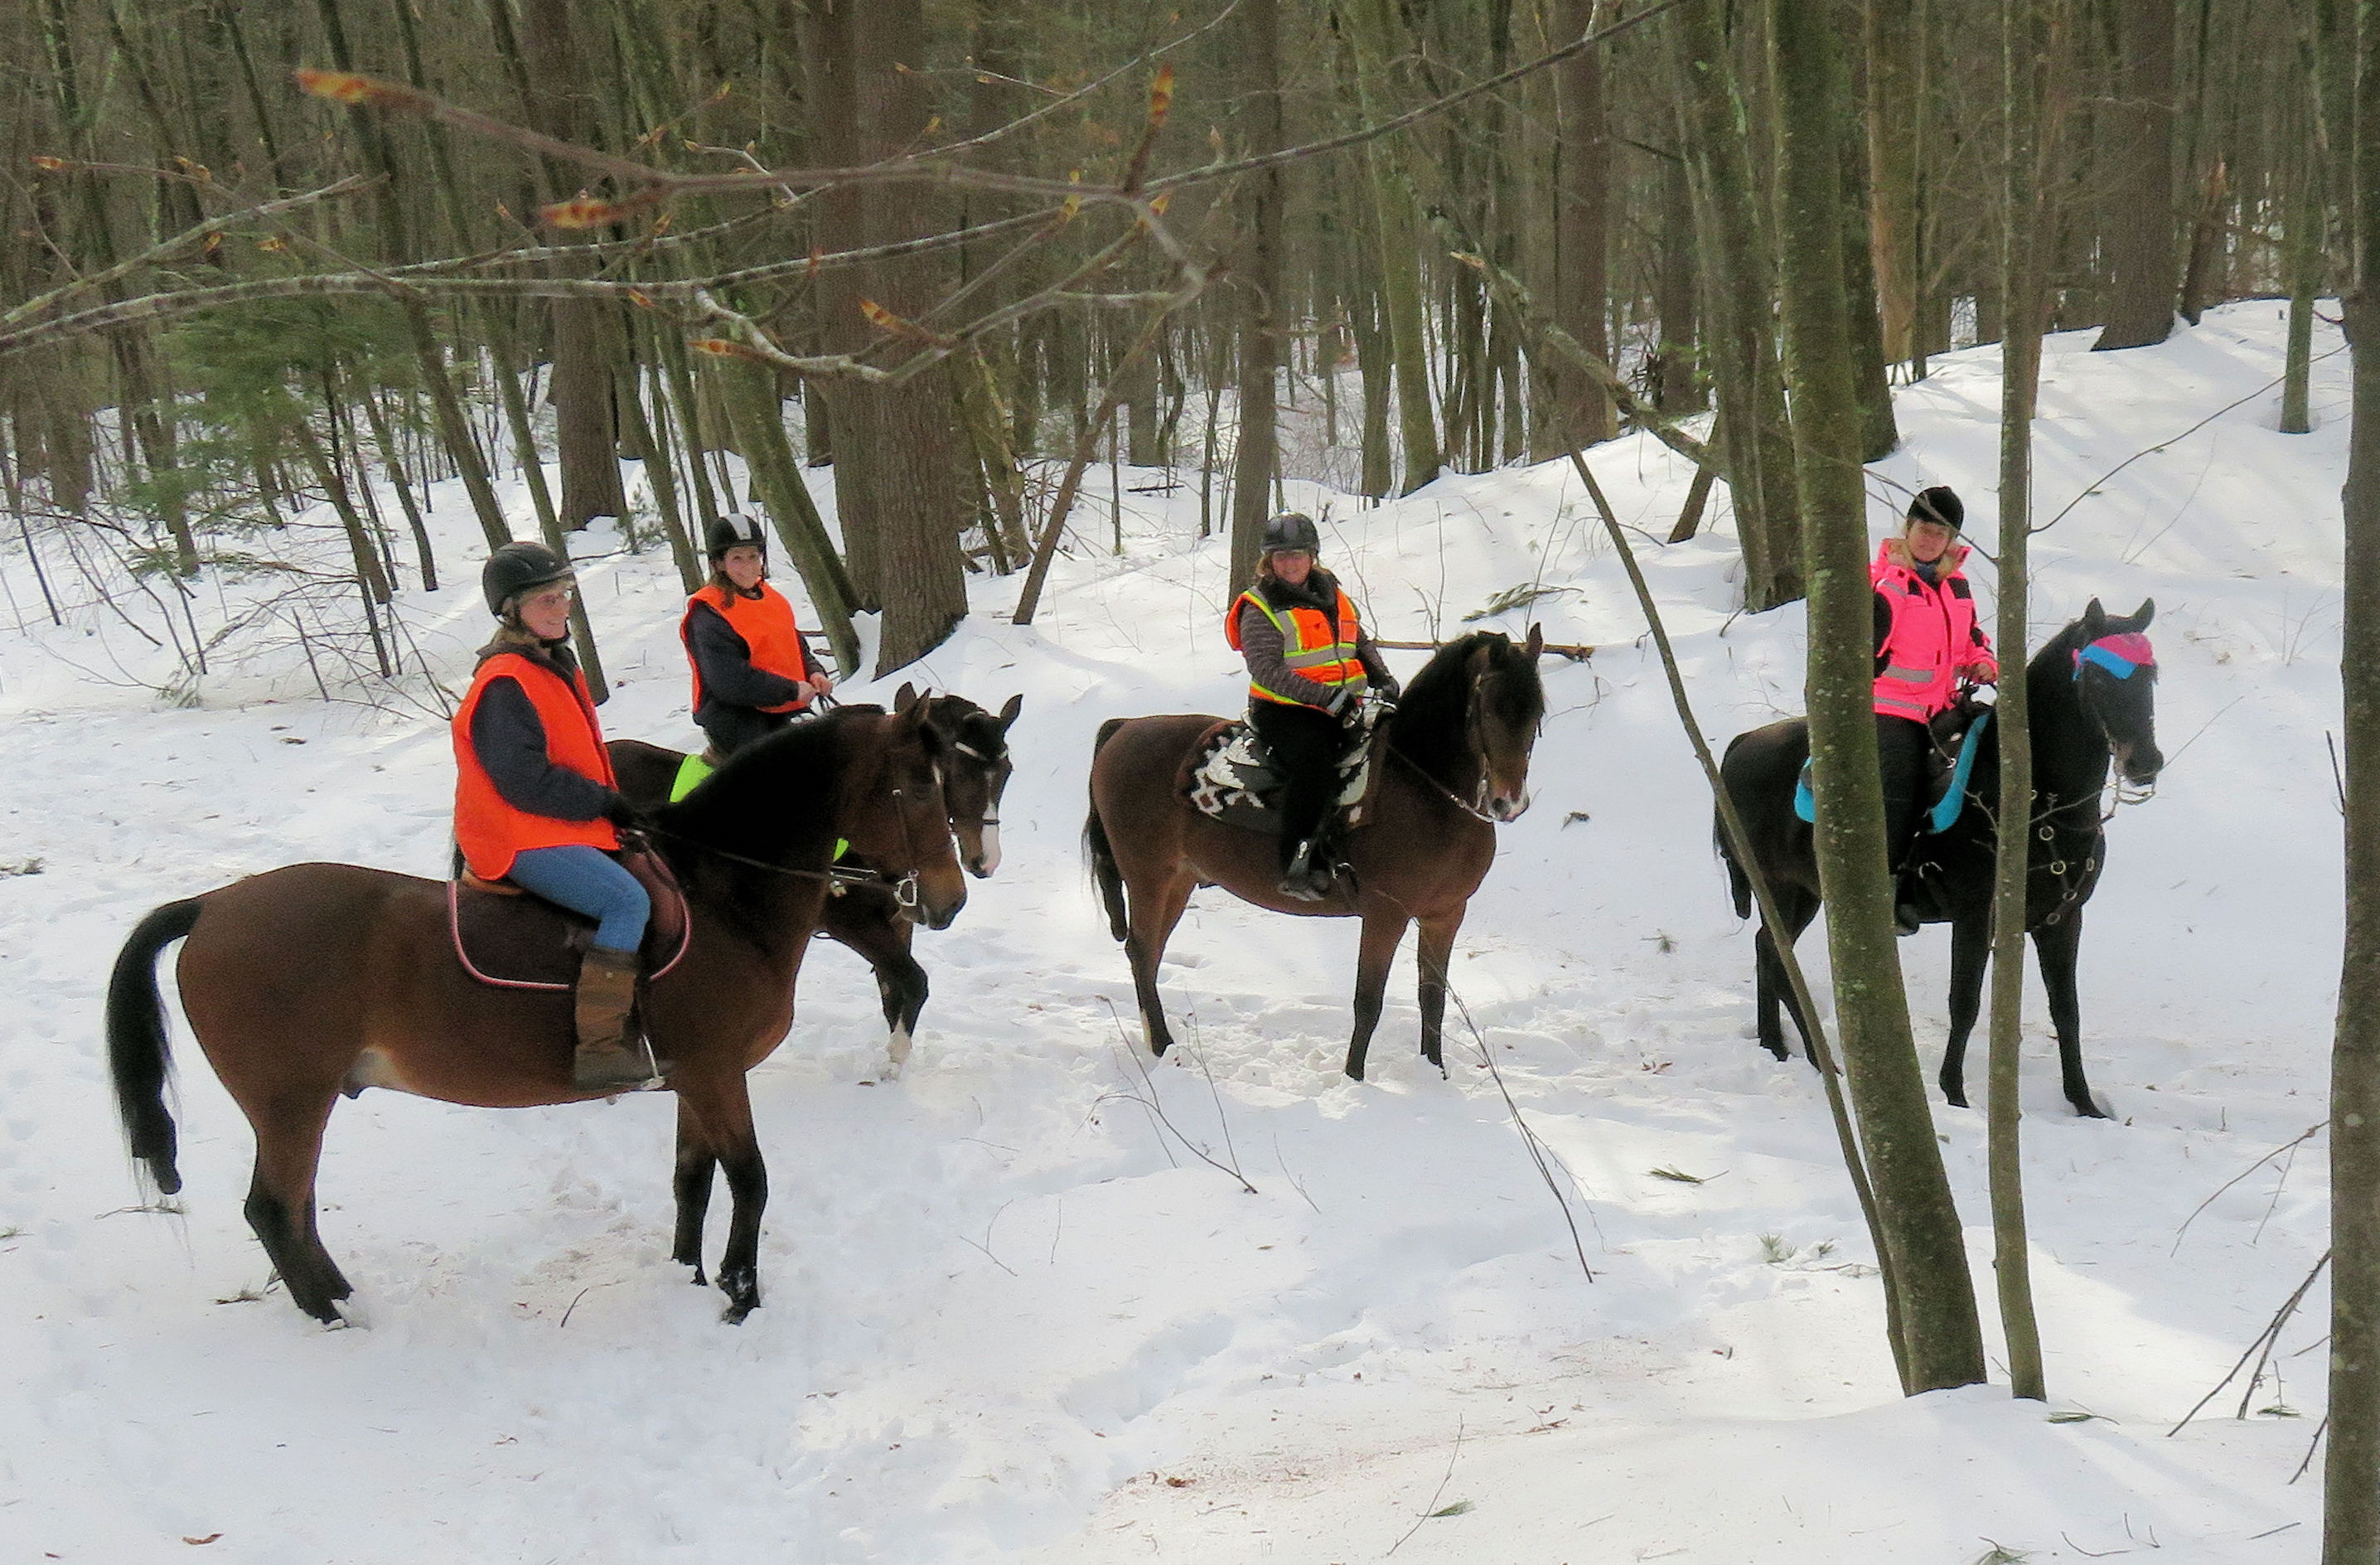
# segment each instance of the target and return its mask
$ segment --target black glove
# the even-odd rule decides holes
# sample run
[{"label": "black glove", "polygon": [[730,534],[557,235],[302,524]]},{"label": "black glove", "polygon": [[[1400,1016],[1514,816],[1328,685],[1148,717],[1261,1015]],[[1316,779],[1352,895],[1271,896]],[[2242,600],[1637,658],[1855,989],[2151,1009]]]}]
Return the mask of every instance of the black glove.
[{"label": "black glove", "polygon": [[650,822],[646,813],[620,793],[613,792],[608,795],[601,813],[601,818],[623,831],[641,833],[649,828]]}]

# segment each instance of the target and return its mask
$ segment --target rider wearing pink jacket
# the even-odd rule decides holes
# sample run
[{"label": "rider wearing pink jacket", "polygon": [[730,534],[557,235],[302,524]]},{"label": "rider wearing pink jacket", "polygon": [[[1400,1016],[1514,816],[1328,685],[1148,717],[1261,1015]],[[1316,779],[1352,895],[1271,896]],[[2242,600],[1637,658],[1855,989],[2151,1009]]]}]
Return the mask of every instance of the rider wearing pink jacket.
[{"label": "rider wearing pink jacket", "polygon": [[[1888,859],[1898,871],[1906,859],[1923,807],[1930,741],[1928,720],[1955,704],[1962,679],[1971,683],[1996,683],[1998,667],[1961,568],[1971,550],[1957,541],[1964,506],[1953,490],[1939,484],[1918,493],[1908,510],[1902,536],[1884,541],[1872,566],[1876,660],[1874,701],[1883,786]],[[1898,918],[1903,934],[1913,931],[1918,921],[1905,901]]]}]

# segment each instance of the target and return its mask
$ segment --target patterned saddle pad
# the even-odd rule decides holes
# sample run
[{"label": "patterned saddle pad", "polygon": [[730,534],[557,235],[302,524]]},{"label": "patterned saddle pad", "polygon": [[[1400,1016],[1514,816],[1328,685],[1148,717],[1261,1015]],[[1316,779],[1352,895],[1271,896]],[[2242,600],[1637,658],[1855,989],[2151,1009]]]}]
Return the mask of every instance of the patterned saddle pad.
[{"label": "patterned saddle pad", "polygon": [[[1276,802],[1283,781],[1270,764],[1268,747],[1245,721],[1228,721],[1210,727],[1193,748],[1183,783],[1183,795],[1195,808],[1228,825],[1279,837],[1281,828]],[[1342,785],[1332,822],[1342,830],[1362,825],[1373,776],[1377,732],[1366,709],[1365,736],[1343,756],[1339,769]]]},{"label": "patterned saddle pad", "polygon": [[[529,894],[506,881],[488,882],[468,874],[447,884],[450,934],[455,952],[466,973],[480,983],[505,988],[567,992],[575,986],[596,922]],[[690,935],[684,897],[665,865],[650,852],[623,854],[621,862],[638,877],[651,898],[652,910],[640,956],[641,973],[648,982],[667,972],[684,954]]]}]

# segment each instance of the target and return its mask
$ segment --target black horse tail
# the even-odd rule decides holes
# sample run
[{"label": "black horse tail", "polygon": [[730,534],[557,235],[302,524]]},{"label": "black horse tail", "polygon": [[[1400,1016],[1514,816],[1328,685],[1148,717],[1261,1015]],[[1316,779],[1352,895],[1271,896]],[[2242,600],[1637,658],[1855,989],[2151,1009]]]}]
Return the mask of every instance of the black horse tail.
[{"label": "black horse tail", "polygon": [[[1110,920],[1112,938],[1121,944],[1128,935],[1128,919],[1123,885],[1104,825],[1093,796],[1083,832],[1083,848]],[[1124,722],[1124,718],[1111,718],[1103,723],[1098,731],[1094,748],[1094,758]]]},{"label": "black horse tail", "polygon": [[190,934],[202,911],[202,899],[194,898],[166,904],[152,911],[136,926],[115,961],[107,992],[104,1013],[111,1073],[120,1116],[133,1158],[145,1166],[160,1192],[171,1196],[182,1188],[176,1166],[176,1130],[164,1097],[171,1059],[154,961],[165,946]]},{"label": "black horse tail", "polygon": [[[1755,905],[1754,890],[1749,876],[1731,850],[1721,814],[1715,801],[1713,817],[1713,844],[1726,868],[1734,911],[1739,919],[1748,919],[1753,915]],[[1729,744],[1721,761],[1722,788],[1724,783],[1725,764],[1743,737],[1740,735]]]}]

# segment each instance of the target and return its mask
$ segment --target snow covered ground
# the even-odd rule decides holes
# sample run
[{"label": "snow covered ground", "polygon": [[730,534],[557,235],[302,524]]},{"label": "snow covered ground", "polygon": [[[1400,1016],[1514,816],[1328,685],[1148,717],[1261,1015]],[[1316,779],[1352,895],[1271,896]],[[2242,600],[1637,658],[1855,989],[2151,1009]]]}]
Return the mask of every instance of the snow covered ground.
[{"label": "snow covered ground", "polygon": [[[1355,927],[1276,917],[1203,892],[1174,941],[1163,981],[1184,1048],[1159,1064],[1135,1052],[1129,983],[1076,856],[1091,734],[1109,715],[1237,707],[1222,546],[1195,544],[1196,490],[1126,498],[1122,557],[1096,485],[1037,625],[1006,624],[1014,581],[978,582],[974,618],[908,676],[993,703],[1023,691],[1002,867],[951,931],[919,941],[936,987],[909,1071],[885,1082],[874,986],[848,952],[813,951],[792,1037],[751,1079],[772,1183],[759,1313],[738,1329],[668,1261],[668,1102],[490,1113],[371,1092],[334,1115],[322,1176],[323,1237],[357,1286],[371,1328],[325,1333],[285,1303],[241,1217],[248,1127],[183,1038],[184,1216],[137,1212],[106,1085],[98,1012],[108,960],[149,906],[284,862],[326,857],[435,875],[445,857],[451,769],[443,723],[404,707],[321,703],[298,675],[217,680],[187,710],[93,669],[165,683],[165,664],[102,613],[0,638],[0,1559],[290,1561],[1974,1561],[1996,1545],[2037,1561],[2130,1553],[2179,1564],[2313,1559],[2319,1496],[2297,1472],[2322,1410],[2319,1287],[2236,1422],[2239,1386],[2169,1439],[2325,1249],[2324,1138],[2257,1166],[2321,1119],[2339,933],[2337,835],[2325,727],[2335,725],[2347,356],[2320,336],[2314,435],[2276,434],[2282,307],[2252,302],[2152,349],[2093,357],[2086,333],[2049,344],[2038,434],[2042,515],[2091,490],[2036,543],[2035,636],[2100,595],[2120,611],[2155,596],[2166,776],[2153,801],[2119,812],[2082,965],[2088,1065],[2116,1119],[2081,1122],[2062,1104],[2036,988],[2023,1086],[2028,1192],[2054,1417],[1994,1386],[1903,1401],[1885,1351],[1872,1261],[1814,1072],[1750,1041],[1751,946],[1708,849],[1708,801],[1618,568],[1563,464],[1450,479],[1376,511],[1293,484],[1382,635],[1426,637],[1531,581],[1558,591],[1490,623],[1598,646],[1588,664],[1552,662],[1533,811],[1511,827],[1457,948],[1451,1081],[1421,1065],[1408,946],[1364,1085],[1342,1079]],[[1643,553],[1713,738],[1800,709],[1801,613],[1738,617],[1724,518],[1695,543]],[[1869,484],[1875,528],[1924,483],[1956,484],[1990,547],[1998,360],[1987,348],[1950,356],[1898,403],[1906,443]],[[608,731],[680,744],[690,738],[665,555],[589,561],[587,592],[616,682]],[[1624,515],[1665,536],[1689,475],[1655,444],[1632,438],[1594,453]],[[484,621],[468,581],[402,605],[429,665],[458,686]],[[1937,1107],[1995,1343],[1979,1115]],[[1591,1283],[1483,1059],[1569,1171]],[[1903,943],[1928,1071],[1941,1039],[1947,935]],[[440,492],[450,570],[474,556],[468,508]],[[15,546],[0,561],[16,602],[39,602]]]}]

